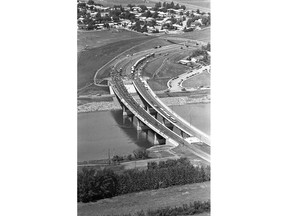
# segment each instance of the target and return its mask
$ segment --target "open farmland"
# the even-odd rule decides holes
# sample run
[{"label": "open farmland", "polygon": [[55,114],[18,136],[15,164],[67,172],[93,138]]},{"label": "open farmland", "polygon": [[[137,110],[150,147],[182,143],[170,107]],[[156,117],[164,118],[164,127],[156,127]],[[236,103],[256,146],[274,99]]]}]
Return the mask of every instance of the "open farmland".
[{"label": "open farmland", "polygon": [[[93,82],[94,75],[97,70],[104,65],[113,58],[131,47],[144,42],[153,38],[154,37],[146,36],[145,37],[133,38],[112,43],[102,46],[84,51],[79,54],[78,59],[78,89],[83,87]],[[99,74],[102,75],[103,77],[103,74]]]},{"label": "open farmland", "polygon": [[192,77],[186,80],[182,83],[182,86],[188,88],[197,88],[201,86],[206,87],[210,87],[210,74],[208,72],[204,72],[200,74]]},{"label": "open farmland", "polygon": [[[157,209],[162,207],[171,206],[180,206],[185,203],[189,204],[190,202],[197,201],[206,201],[210,199],[210,182],[206,182],[202,183],[190,184],[185,185],[177,186],[155,190],[146,191],[118,196],[114,197],[110,199],[104,199],[99,201],[95,203],[86,203],[88,204],[80,203],[78,205],[78,215],[81,216],[104,215],[126,214],[130,213],[132,214],[142,210],[146,211],[149,209]],[[207,213],[202,215],[208,215]]]},{"label": "open farmland", "polygon": [[126,40],[136,38],[143,38],[148,37],[143,34],[137,32],[129,31],[121,29],[111,29],[113,30],[89,31],[82,31],[78,30],[77,33],[78,40],[77,43],[77,51],[79,52],[84,49],[86,45],[90,48],[94,48],[98,47],[115,42],[122,40]]}]

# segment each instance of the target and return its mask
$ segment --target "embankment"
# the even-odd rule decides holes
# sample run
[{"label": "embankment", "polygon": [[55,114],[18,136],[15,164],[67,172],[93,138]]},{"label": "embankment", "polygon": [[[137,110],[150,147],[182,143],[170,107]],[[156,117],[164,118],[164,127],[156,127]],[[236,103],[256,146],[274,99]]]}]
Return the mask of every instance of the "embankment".
[{"label": "embankment", "polygon": [[[91,102],[84,104],[80,105],[77,107],[78,111],[78,113],[83,112],[105,111],[122,109],[118,102],[112,101],[105,101],[103,102]],[[169,106],[182,105],[196,103],[209,103],[210,101],[210,95],[205,95],[205,96],[197,98],[187,97],[188,96],[180,97],[173,97],[161,98],[161,99],[165,104]],[[138,102],[141,103],[140,99]]]}]

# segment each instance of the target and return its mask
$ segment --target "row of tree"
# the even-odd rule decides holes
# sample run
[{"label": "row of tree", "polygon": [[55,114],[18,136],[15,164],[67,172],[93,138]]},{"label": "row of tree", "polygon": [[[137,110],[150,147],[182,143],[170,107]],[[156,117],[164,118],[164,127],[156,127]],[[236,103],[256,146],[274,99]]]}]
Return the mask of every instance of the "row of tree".
[{"label": "row of tree", "polygon": [[177,9],[175,10],[181,9],[186,10],[186,6],[185,5],[181,5],[181,7],[178,3],[176,4],[172,1],[171,3],[163,2],[163,5],[161,2],[155,3],[154,9],[157,10],[161,9],[160,8],[168,10],[166,9]]},{"label": "row of tree", "polygon": [[[168,216],[187,215],[191,215],[200,214],[206,212],[210,212],[211,210],[211,205],[210,200],[206,201],[198,201],[190,202],[190,204],[183,204],[182,206],[176,207],[169,207],[161,208],[154,210],[149,210],[145,213],[143,210],[136,213],[132,215],[140,216],[159,216],[163,215]],[[129,214],[120,215],[123,216],[133,216],[129,213]],[[116,216],[121,216],[119,215],[113,215]]]},{"label": "row of tree", "polygon": [[195,167],[186,159],[180,159],[175,161],[171,160],[157,164],[153,163],[150,163],[147,170],[140,170],[134,169],[125,171],[121,174],[117,174],[110,170],[95,171],[94,169],[88,168],[83,168],[81,172],[78,173],[77,191],[77,198],[78,202],[85,202],[96,201],[100,199],[107,198],[123,194],[154,189],[164,188],[176,185],[180,185],[210,181],[210,167]]}]

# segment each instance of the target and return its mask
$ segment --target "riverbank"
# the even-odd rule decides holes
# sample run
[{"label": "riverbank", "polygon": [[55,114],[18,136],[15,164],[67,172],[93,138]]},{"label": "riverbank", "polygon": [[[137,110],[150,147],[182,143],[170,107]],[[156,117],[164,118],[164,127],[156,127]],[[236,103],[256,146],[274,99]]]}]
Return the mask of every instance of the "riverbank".
[{"label": "riverbank", "polygon": [[[78,106],[77,109],[78,113],[86,112],[103,111],[117,110],[121,109],[121,107],[119,103],[114,101],[103,101],[101,102],[91,102],[84,104]],[[206,95],[198,98],[185,96],[179,97],[171,97],[161,98],[162,101],[168,106],[182,105],[189,104],[206,103],[210,103],[210,95]],[[138,102],[141,103],[140,99]]]}]

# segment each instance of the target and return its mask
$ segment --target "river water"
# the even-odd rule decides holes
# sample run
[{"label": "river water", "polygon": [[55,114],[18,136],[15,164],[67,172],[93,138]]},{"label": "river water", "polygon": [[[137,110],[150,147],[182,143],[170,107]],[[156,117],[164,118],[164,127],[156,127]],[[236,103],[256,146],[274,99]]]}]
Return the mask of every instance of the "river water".
[{"label": "river water", "polygon": [[[115,111],[89,112],[90,113],[78,113],[78,161],[102,159],[108,158],[108,151],[110,151],[110,155],[127,155],[140,148],[148,148],[152,146],[143,136],[141,136],[128,120],[123,121],[122,110],[117,110]],[[174,106],[172,108],[173,110],[189,122],[204,132],[210,135],[210,104],[186,104],[188,105]]]}]

